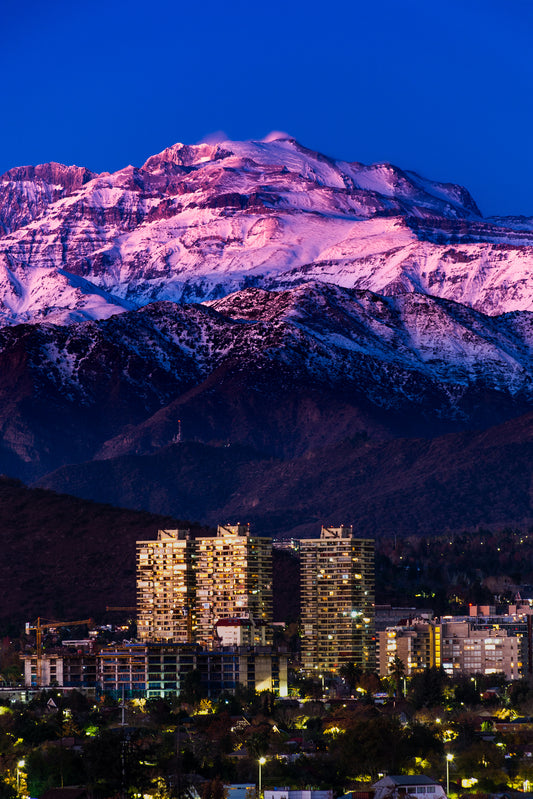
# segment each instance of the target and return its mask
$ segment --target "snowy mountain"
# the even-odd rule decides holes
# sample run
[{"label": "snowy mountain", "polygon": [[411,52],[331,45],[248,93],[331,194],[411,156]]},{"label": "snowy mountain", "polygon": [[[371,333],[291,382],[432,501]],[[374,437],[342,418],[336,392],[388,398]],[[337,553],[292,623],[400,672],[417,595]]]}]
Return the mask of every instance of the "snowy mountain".
[{"label": "snowy mountain", "polygon": [[433,182],[387,164],[366,165],[337,161],[305,148],[290,138],[265,141],[173,146],[148,159],[144,165],[96,175],[84,169],[53,164],[11,170],[0,178],[0,307],[1,325],[45,321],[60,323],[104,318],[157,301],[197,302],[216,299],[249,286],[278,290],[314,280],[391,295],[414,292],[453,300],[492,315],[517,310],[533,310],[533,222],[522,217],[483,219],[469,192],[458,186]]},{"label": "snowy mountain", "polygon": [[[233,515],[297,533],[303,513],[305,534],[337,509],[345,510],[344,522],[364,507],[367,529],[395,529],[401,516],[406,531],[413,520],[403,506],[406,495],[417,510],[420,531],[427,531],[430,508],[439,506],[439,524],[456,528],[466,516],[471,524],[513,519],[504,502],[487,509],[498,486],[523,518],[533,516],[529,493],[533,401],[533,220],[522,217],[484,219],[465,188],[433,182],[387,164],[366,165],[333,160],[284,137],[266,141],[172,146],[140,166],[97,175],[85,169],[54,164],[13,169],[0,178],[0,471],[76,495],[213,522]],[[475,487],[483,472],[484,488]],[[488,458],[484,473],[478,460]]]}]

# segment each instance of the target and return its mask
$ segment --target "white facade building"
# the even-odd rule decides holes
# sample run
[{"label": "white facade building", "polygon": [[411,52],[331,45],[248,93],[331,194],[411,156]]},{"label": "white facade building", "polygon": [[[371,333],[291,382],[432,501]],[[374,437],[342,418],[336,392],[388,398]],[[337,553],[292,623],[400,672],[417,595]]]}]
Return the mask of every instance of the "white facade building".
[{"label": "white facade building", "polygon": [[333,790],[293,790],[287,787],[288,788],[276,788],[264,791],[264,799],[333,799]]},{"label": "white facade building", "polygon": [[403,775],[394,776],[390,775],[379,780],[372,786],[374,790],[374,799],[403,799],[408,796],[418,799],[446,799],[446,794],[441,785],[428,776],[422,775],[407,776]]}]

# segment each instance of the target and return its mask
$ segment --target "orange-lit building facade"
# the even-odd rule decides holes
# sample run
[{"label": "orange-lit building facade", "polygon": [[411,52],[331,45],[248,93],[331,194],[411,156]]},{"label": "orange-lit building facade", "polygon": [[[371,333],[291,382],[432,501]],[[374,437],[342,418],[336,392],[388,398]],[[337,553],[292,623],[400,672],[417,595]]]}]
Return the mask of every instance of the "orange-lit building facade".
[{"label": "orange-lit building facade", "polygon": [[192,643],[195,639],[195,573],[194,566],[196,543],[191,537],[189,530],[159,530],[157,540],[137,541],[136,559],[137,569],[137,615],[138,637],[140,641],[183,643]]},{"label": "orange-lit building facade", "polygon": [[216,624],[219,619],[246,618],[252,622],[252,643],[256,645],[272,643],[272,539],[250,535],[249,525],[238,524],[217,527],[217,537],[198,538],[195,563],[196,585],[196,641],[205,647],[212,647],[216,641]]},{"label": "orange-lit building facade", "polygon": [[246,619],[251,623],[251,643],[255,645],[272,643],[272,539],[250,535],[249,525],[227,525],[218,527],[216,536],[193,539],[188,530],[159,530],[157,540],[137,542],[137,601],[138,639],[144,642],[197,643],[210,649],[219,644],[215,626],[220,619]]}]

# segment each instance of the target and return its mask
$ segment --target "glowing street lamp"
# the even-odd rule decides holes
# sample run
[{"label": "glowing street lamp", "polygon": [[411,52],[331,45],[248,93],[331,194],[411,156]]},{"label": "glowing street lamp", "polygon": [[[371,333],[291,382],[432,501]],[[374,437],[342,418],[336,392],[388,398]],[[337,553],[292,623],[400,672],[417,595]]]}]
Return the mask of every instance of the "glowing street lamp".
[{"label": "glowing street lamp", "polygon": [[449,753],[447,754],[446,755],[446,782],[447,786],[446,793],[448,797],[449,795],[449,770],[450,762],[454,760],[454,755]]},{"label": "glowing street lamp", "polygon": [[17,793],[20,793],[20,770],[24,768],[25,764],[25,760],[23,759],[17,762],[16,774],[17,780]]},{"label": "glowing street lamp", "polygon": [[259,799],[260,799],[262,791],[262,767],[266,762],[266,758],[263,756],[259,758],[258,762],[259,766],[258,795]]}]

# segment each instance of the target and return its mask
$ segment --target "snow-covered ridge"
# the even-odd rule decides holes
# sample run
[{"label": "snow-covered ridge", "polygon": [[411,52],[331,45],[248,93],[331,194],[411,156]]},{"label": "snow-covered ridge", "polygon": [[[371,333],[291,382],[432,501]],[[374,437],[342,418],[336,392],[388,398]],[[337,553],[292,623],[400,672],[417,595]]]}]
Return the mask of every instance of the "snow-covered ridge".
[{"label": "snow-covered ridge", "polygon": [[[332,286],[309,283],[287,291],[270,292],[259,289],[249,289],[206,304],[219,313],[234,320],[259,323],[278,329],[286,325],[313,338],[318,346],[328,348],[329,356],[324,359],[325,374],[337,360],[361,355],[423,373],[438,381],[465,385],[480,380],[488,384],[499,385],[512,393],[533,388],[533,313],[523,312],[491,317],[456,303],[415,293],[386,297],[368,291],[346,290]],[[245,334],[253,337],[253,330]],[[345,373],[348,379],[351,369]]]},{"label": "snow-covered ridge", "polygon": [[495,218],[484,221],[473,199],[463,187],[435,182],[388,164],[365,165],[340,161],[304,148],[293,139],[283,136],[267,141],[189,145],[177,144],[150,158],[139,168],[129,166],[113,174],[95,175],[82,168],[54,164],[14,169],[0,177],[0,286],[0,325],[47,320],[63,324],[82,319],[101,318],[155,301],[196,302],[219,298],[250,285],[278,290],[312,280],[392,295],[415,292],[454,300],[491,314],[533,308],[533,227],[531,220]]},{"label": "snow-covered ridge", "polygon": [[[367,291],[345,289],[311,282],[289,290],[272,292],[257,288],[246,289],[202,305],[177,305],[173,303],[156,303],[115,320],[72,325],[68,329],[48,324],[40,327],[40,349],[49,363],[45,370],[57,370],[57,382],[78,392],[84,384],[83,370],[98,351],[105,354],[110,342],[130,360],[132,355],[172,376],[172,380],[200,381],[227,362],[248,364],[265,359],[279,360],[326,383],[359,381],[362,362],[368,362],[376,370],[390,367],[418,375],[437,384],[447,384],[466,389],[478,384],[533,397],[533,312],[516,312],[493,318],[456,303],[415,293],[386,297]],[[0,335],[0,351],[17,336],[16,329]],[[99,365],[103,371],[107,368],[104,358]],[[387,402],[386,392],[380,402]]]},{"label": "snow-covered ridge", "polygon": [[[43,474],[63,464],[155,451],[174,442],[179,418],[184,421],[189,440],[221,442],[227,438],[271,452],[288,453],[321,446],[368,429],[383,438],[413,429],[416,435],[491,425],[529,410],[533,397],[533,312],[516,312],[494,317],[453,302],[413,292],[388,298],[369,291],[309,283],[274,292],[252,287],[201,305],[158,302],[102,320],[57,325],[48,323],[5,327],[0,331],[0,421],[3,432],[2,468],[28,478]],[[324,412],[330,421],[323,430],[313,421]]]}]

